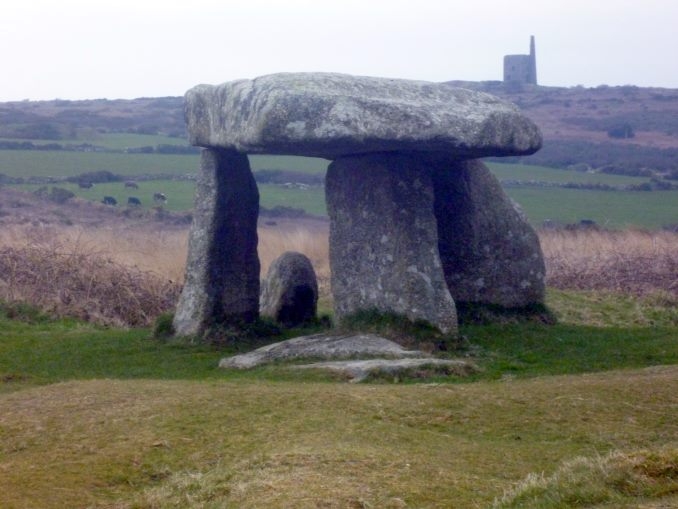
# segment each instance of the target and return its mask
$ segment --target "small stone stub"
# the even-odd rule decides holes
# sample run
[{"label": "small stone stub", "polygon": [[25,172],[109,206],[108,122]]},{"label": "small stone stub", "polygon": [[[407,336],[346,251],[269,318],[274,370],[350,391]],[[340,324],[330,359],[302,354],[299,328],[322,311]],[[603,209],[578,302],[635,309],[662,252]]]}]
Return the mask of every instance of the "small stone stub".
[{"label": "small stone stub", "polygon": [[260,302],[260,311],[261,315],[270,317],[285,326],[292,327],[314,320],[317,311],[318,287],[316,275],[311,262],[305,255],[295,252],[285,252],[272,263],[262,286]]}]

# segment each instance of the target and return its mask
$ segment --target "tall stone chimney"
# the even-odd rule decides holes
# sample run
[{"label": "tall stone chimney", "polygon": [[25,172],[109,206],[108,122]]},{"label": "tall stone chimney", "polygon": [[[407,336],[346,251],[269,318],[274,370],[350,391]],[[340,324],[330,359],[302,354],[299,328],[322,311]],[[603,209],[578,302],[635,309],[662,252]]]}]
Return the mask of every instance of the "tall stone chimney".
[{"label": "tall stone chimney", "polygon": [[535,37],[532,35],[530,38],[530,52],[529,77],[528,81],[536,86],[537,83],[537,75],[536,60]]}]

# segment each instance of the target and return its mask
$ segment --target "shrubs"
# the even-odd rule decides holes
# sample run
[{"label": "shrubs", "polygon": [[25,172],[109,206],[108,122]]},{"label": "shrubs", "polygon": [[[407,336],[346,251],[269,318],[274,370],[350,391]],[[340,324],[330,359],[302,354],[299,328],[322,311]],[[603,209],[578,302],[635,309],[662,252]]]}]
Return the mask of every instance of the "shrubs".
[{"label": "shrubs", "polygon": [[74,193],[66,189],[58,187],[53,186],[49,192],[46,186],[43,186],[34,191],[35,195],[40,197],[54,202],[58,204],[62,204],[76,196]]},{"label": "shrubs", "polygon": [[173,308],[179,292],[179,286],[154,274],[118,264],[96,253],[70,251],[64,246],[58,245],[46,246],[35,245],[20,247],[5,247],[0,250],[0,299],[9,303],[17,309],[18,303],[26,303],[54,316],[68,316],[104,325],[127,326],[147,326],[161,313]]},{"label": "shrubs", "polygon": [[[678,148],[662,148],[615,142],[596,143],[592,141],[574,140],[555,140],[549,139],[544,142],[543,148],[538,152],[529,156],[510,157],[492,160],[499,162],[546,166],[557,168],[565,168],[581,163],[585,163],[593,168],[602,168],[606,166],[620,169],[625,175],[646,176],[651,176],[653,172],[643,171],[643,169],[652,168],[661,172],[675,170],[678,153]],[[609,171],[610,174],[618,171]]]},{"label": "shrubs", "polygon": [[85,172],[79,175],[67,178],[69,182],[79,183],[80,182],[97,183],[118,182],[123,180],[123,177],[106,170],[100,170],[98,171]]},{"label": "shrubs", "polygon": [[[163,234],[157,239],[146,235],[124,240],[119,233],[77,231],[69,236],[63,228],[49,234],[43,229],[33,233],[23,227],[15,232],[5,229],[0,249],[0,301],[29,304],[44,312],[59,316],[72,316],[103,324],[151,325],[157,316],[174,309],[180,286],[184,265],[185,233]],[[563,290],[617,292],[633,296],[658,297],[674,305],[678,300],[678,231],[609,231],[588,222],[569,228],[542,229],[539,233],[547,267],[547,286]],[[264,274],[269,264],[282,252],[293,250],[304,252],[312,261],[318,275],[321,313],[331,310],[327,231],[323,229],[314,232],[305,230],[289,231],[262,229],[259,238],[259,253]],[[430,331],[417,329],[413,324],[391,323],[395,318],[369,314],[357,317],[353,326],[383,334],[411,328],[405,335],[413,344],[430,337]],[[477,322],[497,313],[496,309],[472,307],[463,310],[463,303],[458,303],[459,319]],[[548,310],[524,310],[533,320],[536,316],[548,322]],[[156,333],[167,334],[171,319],[157,321]],[[526,317],[512,309],[501,321],[518,321]],[[231,341],[229,331],[222,331],[223,342]],[[94,252],[94,248],[111,252]],[[28,237],[26,241],[17,241],[24,236]]]},{"label": "shrubs", "polygon": [[631,125],[627,123],[623,123],[612,127],[607,131],[608,136],[612,138],[627,139],[635,137],[635,132]]}]

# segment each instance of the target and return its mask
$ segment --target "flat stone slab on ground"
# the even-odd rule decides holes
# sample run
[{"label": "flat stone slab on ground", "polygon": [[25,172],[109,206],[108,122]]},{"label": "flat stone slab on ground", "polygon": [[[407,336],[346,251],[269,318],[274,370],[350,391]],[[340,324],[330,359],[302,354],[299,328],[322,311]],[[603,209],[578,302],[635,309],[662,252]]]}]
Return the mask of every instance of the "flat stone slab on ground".
[{"label": "flat stone slab on ground", "polygon": [[393,341],[371,334],[336,335],[317,334],[299,337],[265,346],[251,352],[222,359],[218,366],[222,368],[248,369],[263,364],[282,360],[305,359],[342,359],[357,358],[361,356],[377,357],[387,357],[391,359],[410,357],[425,357],[426,353],[415,350],[407,350]]},{"label": "flat stone slab on ground", "polygon": [[471,362],[462,360],[427,358],[409,358],[405,359],[379,359],[338,361],[324,362],[293,366],[297,369],[324,369],[346,374],[351,378],[350,382],[360,382],[373,373],[384,373],[395,376],[405,371],[420,368],[432,368],[439,371],[443,370],[448,374],[460,376],[468,376],[478,372],[478,368]]}]

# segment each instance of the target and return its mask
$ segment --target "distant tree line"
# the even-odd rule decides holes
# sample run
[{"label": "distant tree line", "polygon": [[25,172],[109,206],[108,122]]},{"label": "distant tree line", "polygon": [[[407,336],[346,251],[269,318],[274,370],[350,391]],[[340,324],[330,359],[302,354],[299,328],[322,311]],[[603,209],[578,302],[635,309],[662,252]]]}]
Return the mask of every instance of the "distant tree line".
[{"label": "distant tree line", "polygon": [[185,155],[198,154],[201,148],[187,145],[160,144],[154,147],[152,146],[146,146],[129,148],[124,151],[127,153],[132,153],[151,154],[153,153],[162,154]]}]

